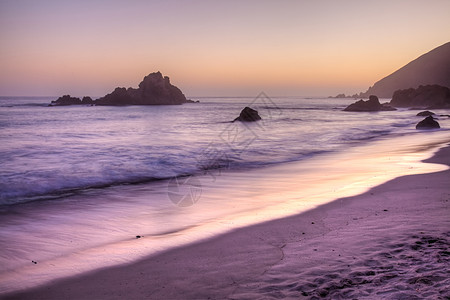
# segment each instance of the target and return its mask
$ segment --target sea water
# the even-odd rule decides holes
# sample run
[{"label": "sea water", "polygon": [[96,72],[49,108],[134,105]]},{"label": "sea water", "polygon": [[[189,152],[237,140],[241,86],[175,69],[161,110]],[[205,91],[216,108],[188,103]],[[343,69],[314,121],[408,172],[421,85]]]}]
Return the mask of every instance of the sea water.
[{"label": "sea water", "polygon": [[[47,107],[48,103],[55,98],[0,98],[0,291],[10,291],[105,266],[129,262],[149,254],[218,234],[234,228],[301,212],[337,198],[354,194],[402,174],[436,171],[444,167],[417,163],[438,146],[450,141],[450,121],[444,117],[439,120],[443,129],[430,132],[416,131],[415,124],[423,118],[414,116],[418,112],[405,110],[371,113],[342,112],[343,108],[354,100],[340,99],[292,97],[271,97],[261,94],[254,98],[200,98],[200,103],[190,103],[178,106],[124,106],[120,107],[86,106]],[[262,120],[254,123],[231,122],[246,105],[259,110]],[[441,114],[449,114],[444,110],[436,110]]]},{"label": "sea water", "polygon": [[[421,118],[415,117],[416,111],[402,111],[371,113],[353,113],[340,111],[353,99],[272,98],[261,96],[257,98],[205,98],[199,103],[170,106],[125,106],[117,107],[95,106],[74,106],[52,107],[46,106],[54,98],[0,98],[0,205],[4,205],[56,197],[66,194],[72,194],[90,188],[151,181],[180,175],[197,174],[213,169],[242,169],[259,167],[276,163],[301,160],[316,154],[331,151],[340,151],[359,142],[389,134],[415,132],[414,126]],[[259,111],[263,120],[256,123],[230,123],[246,105]]]}]

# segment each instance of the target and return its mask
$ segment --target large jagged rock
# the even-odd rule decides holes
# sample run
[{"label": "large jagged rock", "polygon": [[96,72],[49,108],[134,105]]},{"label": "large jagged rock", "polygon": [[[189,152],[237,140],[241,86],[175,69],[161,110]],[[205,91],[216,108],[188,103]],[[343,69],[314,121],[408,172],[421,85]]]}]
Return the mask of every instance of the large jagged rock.
[{"label": "large jagged rock", "polygon": [[412,61],[388,76],[378,81],[364,93],[361,94],[361,97],[367,97],[368,95],[375,94],[383,98],[390,98],[396,90],[411,88],[416,88],[422,85],[431,85],[435,84],[448,87],[450,88],[450,42],[449,42],[434,49]]},{"label": "large jagged rock", "polygon": [[187,103],[196,101],[187,100],[185,96],[180,89],[170,83],[169,77],[165,76],[163,77],[159,71],[145,76],[137,89],[131,88],[117,88],[111,93],[94,101],[89,97],[83,97],[83,99],[72,97],[68,95],[63,96],[52,102],[49,106],[76,105],[84,104],[95,105],[173,105]]},{"label": "large jagged rock", "polygon": [[182,104],[187,102],[185,95],[175,86],[170,83],[169,77],[165,76],[163,77],[159,71],[145,76],[137,89],[129,88],[128,89],[122,88],[117,88],[111,93],[103,97],[96,100],[96,105],[167,105]]},{"label": "large jagged rock", "polygon": [[395,108],[388,106],[390,105],[382,104],[380,103],[378,97],[374,95],[371,95],[367,101],[362,100],[362,99],[356,102],[351,104],[344,109],[344,111],[361,112],[386,111],[396,110]]},{"label": "large jagged rock", "polygon": [[233,122],[235,121],[250,122],[261,120],[261,118],[256,110],[253,109],[249,107],[245,107],[241,112],[239,116]]},{"label": "large jagged rock", "polygon": [[433,129],[440,128],[440,126],[438,122],[434,120],[435,119],[431,116],[428,116],[423,120],[419,122],[416,126],[416,129]]},{"label": "large jagged rock", "polygon": [[422,108],[433,109],[446,108],[450,108],[450,90],[449,88],[437,85],[428,85],[426,86],[421,86],[416,89],[411,88],[409,89],[399,90],[395,91],[391,101],[390,100],[390,105],[397,107],[405,107]]}]

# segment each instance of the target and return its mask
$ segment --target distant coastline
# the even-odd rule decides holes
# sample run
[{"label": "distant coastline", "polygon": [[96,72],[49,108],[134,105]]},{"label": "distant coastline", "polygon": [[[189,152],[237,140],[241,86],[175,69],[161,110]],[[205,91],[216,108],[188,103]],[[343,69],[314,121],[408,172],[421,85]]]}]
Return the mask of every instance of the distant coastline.
[{"label": "distant coastline", "polygon": [[375,95],[381,98],[392,98],[395,91],[413,88],[415,89],[420,86],[431,85],[438,85],[450,88],[450,41],[424,54],[387,76],[378,81],[364,92],[356,93],[351,96],[342,93],[335,96],[330,96],[330,98],[367,98],[371,95]]}]

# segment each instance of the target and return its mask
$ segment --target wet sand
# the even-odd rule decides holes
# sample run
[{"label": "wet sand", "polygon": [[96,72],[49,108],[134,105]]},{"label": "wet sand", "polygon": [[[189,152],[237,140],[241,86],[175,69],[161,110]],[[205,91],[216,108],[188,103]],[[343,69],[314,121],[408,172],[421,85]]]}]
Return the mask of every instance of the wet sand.
[{"label": "wet sand", "polygon": [[[229,299],[281,298],[328,299],[350,298],[366,299],[449,299],[450,291],[450,170],[428,174],[412,175],[397,178],[355,197],[343,198],[298,215],[238,229],[211,239],[168,251],[125,266],[106,268],[75,277],[55,281],[47,285],[0,297],[4,299]],[[429,162],[450,165],[450,146],[440,150]]]}]

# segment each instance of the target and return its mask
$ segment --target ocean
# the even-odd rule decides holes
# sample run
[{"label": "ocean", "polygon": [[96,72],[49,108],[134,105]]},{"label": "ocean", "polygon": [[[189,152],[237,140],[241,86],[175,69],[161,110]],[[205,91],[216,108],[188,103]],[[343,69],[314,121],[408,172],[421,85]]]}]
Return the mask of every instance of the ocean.
[{"label": "ocean", "polygon": [[[0,97],[0,292],[16,290],[102,267],[133,261],[147,255],[212,236],[235,228],[300,212],[341,197],[355,194],[400,175],[441,170],[442,166],[417,163],[450,140],[450,118],[440,117],[441,130],[417,131],[414,126],[424,118],[415,116],[418,111],[404,110],[370,113],[342,112],[354,99],[290,97],[271,97],[262,93],[254,97],[209,97],[193,98],[201,103],[189,103],[178,106],[73,106],[47,107],[56,97]],[[256,109],[262,117],[261,121],[249,123],[232,122],[246,106]],[[449,114],[448,110],[435,110],[439,114]]]},{"label": "ocean", "polygon": [[[203,173],[218,169],[238,169],[255,168],[278,163],[301,160],[326,151],[343,151],[346,147],[384,135],[416,132],[414,126],[419,118],[413,116],[415,112],[351,113],[341,111],[352,99],[269,98],[263,95],[257,98],[202,98],[201,103],[187,104],[179,106],[158,106],[94,107],[86,106],[46,107],[55,98],[4,98],[0,100],[0,126],[1,130],[0,163],[0,206],[75,194],[86,189],[145,182],[177,176]],[[246,105],[258,110],[264,120],[256,123],[230,123]]]}]

